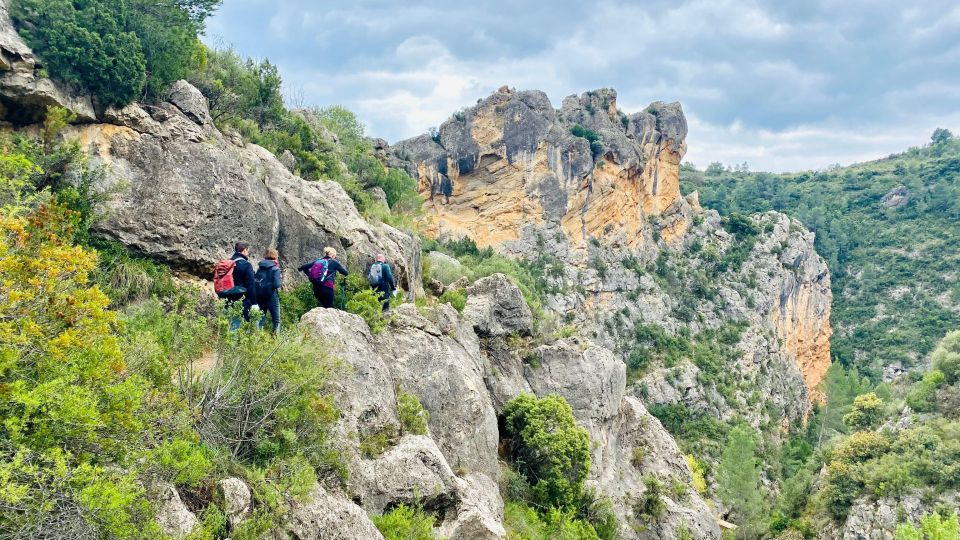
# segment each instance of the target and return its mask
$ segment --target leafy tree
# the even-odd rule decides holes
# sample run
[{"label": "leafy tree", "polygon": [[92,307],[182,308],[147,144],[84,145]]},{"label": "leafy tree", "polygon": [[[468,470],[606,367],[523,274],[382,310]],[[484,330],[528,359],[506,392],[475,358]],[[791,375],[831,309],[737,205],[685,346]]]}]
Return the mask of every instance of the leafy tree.
[{"label": "leafy tree", "polygon": [[27,42],[44,60],[52,76],[67,83],[87,89],[105,105],[122,106],[144,96],[159,97],[171,82],[188,74],[202,58],[202,50],[197,37],[202,30],[204,21],[219,4],[217,0],[131,0],[127,1],[91,0],[76,2],[69,0],[13,0],[11,14]]},{"label": "leafy tree", "polygon": [[562,397],[555,395],[537,398],[529,394],[522,394],[506,404],[504,411],[507,434],[512,438],[511,457],[521,473],[531,481],[535,495],[540,504],[560,508],[574,508],[581,494],[584,480],[589,472],[590,462],[590,446],[588,432],[575,424],[572,409]]},{"label": "leafy tree", "polygon": [[960,378],[960,331],[954,331],[947,334],[940,343],[933,353],[932,359],[933,368],[943,373],[946,382],[951,385],[957,383]]},{"label": "leafy tree", "polygon": [[933,145],[941,145],[953,140],[953,135],[951,131],[947,129],[943,128],[937,128],[931,136],[931,140]]},{"label": "leafy tree", "polygon": [[760,463],[756,456],[756,443],[754,431],[747,425],[738,425],[731,430],[717,470],[718,494],[721,500],[732,508],[737,520],[738,528],[735,535],[739,538],[753,538],[758,531],[759,519],[763,512],[763,502],[760,484]]},{"label": "leafy tree", "polygon": [[935,397],[936,391],[945,382],[945,377],[943,373],[939,371],[933,371],[924,375],[922,379],[912,385],[906,397],[906,401],[909,406],[916,411],[921,412],[932,412],[936,406]]},{"label": "leafy tree", "polygon": [[871,392],[870,393],[859,395],[854,400],[851,412],[843,417],[843,421],[854,430],[863,430],[875,428],[882,421],[884,414],[884,406],[882,401],[875,393]]}]

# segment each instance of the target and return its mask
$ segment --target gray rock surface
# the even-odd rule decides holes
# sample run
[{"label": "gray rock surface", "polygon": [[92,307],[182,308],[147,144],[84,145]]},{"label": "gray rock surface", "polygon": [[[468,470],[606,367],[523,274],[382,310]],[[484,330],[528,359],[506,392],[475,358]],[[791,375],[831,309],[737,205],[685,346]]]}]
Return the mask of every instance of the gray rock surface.
[{"label": "gray rock surface", "polygon": [[152,498],[154,502],[157,522],[164,533],[175,540],[182,540],[199,524],[199,520],[185,505],[175,487],[169,484],[154,485]]},{"label": "gray rock surface", "polygon": [[503,336],[515,333],[519,335],[531,335],[533,324],[531,312],[520,290],[503,274],[494,274],[477,281],[467,288],[468,297],[464,317],[473,322],[474,328],[479,335],[491,337]]},{"label": "gray rock surface", "polygon": [[307,503],[292,502],[287,519],[288,532],[295,540],[383,540],[383,536],[361,508],[349,501],[333,495],[317,485],[310,494]]},{"label": "gray rock surface", "polygon": [[224,507],[223,509],[231,526],[236,527],[245,520],[252,510],[252,495],[250,489],[243,480],[233,477],[229,477],[223,479],[218,482],[219,493],[223,501]]},{"label": "gray rock surface", "polygon": [[881,203],[887,208],[895,209],[900,208],[909,203],[910,199],[910,192],[906,187],[902,185],[892,189],[881,198]]},{"label": "gray rock surface", "polygon": [[178,80],[172,84],[168,91],[168,98],[170,102],[178,108],[189,118],[201,126],[213,123],[209,112],[207,100],[200,91],[185,80]]},{"label": "gray rock surface", "polygon": [[[293,266],[316,257],[326,245],[337,248],[343,260],[365,260],[382,251],[394,264],[399,284],[407,291],[421,292],[419,240],[386,225],[371,225],[363,219],[339,184],[331,181],[305,181],[291,174],[270,152],[256,145],[235,146],[209,123],[198,124],[196,118],[204,117],[204,110],[196,110],[201,104],[190,101],[183,105],[193,112],[190,118],[178,107],[168,103],[146,109],[135,104],[104,115],[108,123],[73,126],[65,135],[78,137],[96,164],[105,165],[106,176],[101,187],[114,193],[107,205],[106,218],[96,225],[96,234],[121,242],[130,249],[207,279],[215,261],[230,255],[233,243],[242,240],[250,242],[255,255],[272,246],[280,250],[282,266]],[[179,85],[186,96],[192,94],[185,83]],[[287,272],[287,279],[298,279],[297,272]]]}]

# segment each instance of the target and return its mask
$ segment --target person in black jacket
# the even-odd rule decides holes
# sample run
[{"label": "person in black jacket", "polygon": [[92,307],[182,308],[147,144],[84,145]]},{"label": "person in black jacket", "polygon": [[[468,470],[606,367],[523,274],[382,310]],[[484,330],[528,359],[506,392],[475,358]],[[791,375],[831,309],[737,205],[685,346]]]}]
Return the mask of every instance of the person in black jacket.
[{"label": "person in black jacket", "polygon": [[388,312],[390,300],[396,288],[396,285],[391,266],[387,263],[383,254],[377,254],[374,261],[369,267],[367,272],[369,281],[373,289],[377,292],[382,304],[382,308],[383,312]]},{"label": "person in black jacket", "polygon": [[[249,250],[249,244],[245,242],[237,242],[231,259],[235,261],[235,266],[233,272],[233,278],[235,287],[240,288],[242,287],[244,292],[234,294],[226,296],[228,306],[235,302],[242,301],[243,305],[242,315],[245,320],[249,321],[249,312],[256,296],[253,266],[248,262]],[[240,319],[231,320],[231,329],[236,330],[240,325]]]},{"label": "person in black jacket", "polygon": [[[322,260],[326,266],[326,272],[311,281],[314,295],[320,305],[325,308],[329,308],[333,307],[335,296],[335,282],[336,274],[339,273],[345,276],[349,274],[347,270],[340,262],[336,260],[337,254],[336,249],[327,246],[324,250],[324,256]],[[306,273],[309,277],[311,268],[316,264],[320,264],[320,261],[311,261],[300,266],[299,271]]]},{"label": "person in black jacket", "polygon": [[273,333],[276,334],[280,327],[280,306],[279,291],[282,286],[282,277],[278,261],[278,253],[276,249],[271,248],[266,250],[264,257],[260,262],[255,276],[256,290],[256,300],[262,314],[258,322],[258,327],[262,328],[268,312],[271,319]]}]

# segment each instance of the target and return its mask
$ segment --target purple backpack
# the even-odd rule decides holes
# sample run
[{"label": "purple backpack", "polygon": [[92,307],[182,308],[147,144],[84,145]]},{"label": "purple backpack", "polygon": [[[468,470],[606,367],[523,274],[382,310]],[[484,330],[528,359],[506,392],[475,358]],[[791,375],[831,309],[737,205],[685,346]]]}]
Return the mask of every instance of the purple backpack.
[{"label": "purple backpack", "polygon": [[311,282],[316,283],[322,283],[327,281],[329,265],[327,259],[317,259],[308,271],[308,277]]}]

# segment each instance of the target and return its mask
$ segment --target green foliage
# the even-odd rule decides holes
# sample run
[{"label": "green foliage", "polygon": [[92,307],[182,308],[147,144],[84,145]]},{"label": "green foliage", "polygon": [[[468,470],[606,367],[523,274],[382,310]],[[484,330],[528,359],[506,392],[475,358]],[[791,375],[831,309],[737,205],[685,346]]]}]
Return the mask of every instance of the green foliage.
[{"label": "green foliage", "polygon": [[373,290],[362,273],[354,270],[341,282],[340,287],[346,287],[343,296],[345,300],[344,309],[348,312],[361,316],[368,324],[372,333],[377,334],[386,327],[387,321],[383,313],[383,307],[378,293]]},{"label": "green foliage", "polygon": [[947,516],[942,516],[937,513],[926,514],[921,517],[919,527],[913,525],[909,523],[898,524],[895,535],[896,540],[952,540],[960,538],[960,526],[956,512],[951,515]]},{"label": "green foliage", "polygon": [[935,408],[936,404],[935,399],[936,391],[946,380],[944,374],[939,371],[933,371],[924,375],[922,379],[912,385],[906,397],[906,402],[913,410],[921,412],[932,412]]},{"label": "green foliage", "polygon": [[764,505],[760,482],[760,462],[756,456],[756,445],[755,434],[750,426],[738,425],[731,430],[717,470],[718,494],[721,500],[732,508],[738,527],[735,534],[739,538],[754,538],[760,527],[759,521],[764,511]]},{"label": "green foliage", "polygon": [[844,423],[854,430],[862,430],[871,429],[880,424],[884,416],[884,403],[874,392],[869,393],[860,395],[855,398],[853,403],[851,412],[843,417]]},{"label": "green foliage", "polygon": [[203,56],[199,54],[198,34],[202,32],[204,20],[215,10],[220,1],[206,0],[164,0],[160,1],[132,0],[121,2],[94,0],[75,2],[68,0],[15,0],[11,6],[11,15],[27,42],[42,58],[54,78],[87,89],[105,105],[122,106],[143,96],[159,97],[169,84],[189,73]]},{"label": "green foliage", "polygon": [[642,523],[647,524],[655,522],[665,513],[667,508],[664,499],[666,494],[664,484],[655,476],[651,474],[644,476],[643,480],[645,489],[636,502],[633,509],[635,517]]},{"label": "green foliage", "polygon": [[691,471],[692,477],[692,484],[697,493],[704,494],[707,489],[707,485],[705,477],[705,467],[703,463],[691,454],[685,454],[684,457],[687,464]]},{"label": "green foliage", "polygon": [[[955,284],[949,277],[960,261],[960,140],[938,137],[939,143],[875,161],[835,169],[786,174],[735,172],[713,163],[704,174],[688,167],[681,169],[682,191],[699,190],[703,205],[725,214],[782,211],[796,218],[816,233],[815,246],[830,266],[834,303],[832,319],[836,332],[831,341],[832,352],[846,367],[856,367],[876,381],[883,365],[898,361],[909,367],[919,358],[924,358],[947,331],[960,327],[960,314],[942,301],[954,294]],[[910,202],[899,208],[887,209],[880,200],[888,191],[902,185],[910,192]]]},{"label": "green foliage", "polygon": [[380,456],[397,442],[397,427],[391,424],[387,424],[379,429],[368,434],[362,437],[359,444],[359,449],[362,455],[369,458],[375,458]]},{"label": "green foliage", "polygon": [[932,360],[933,368],[943,373],[946,383],[951,385],[957,383],[960,378],[960,331],[954,331],[946,334],[932,354]]},{"label": "green foliage", "polygon": [[573,508],[583,489],[583,482],[589,472],[590,462],[590,444],[587,432],[575,424],[572,409],[562,397],[555,395],[538,398],[528,394],[522,394],[506,404],[504,411],[506,432],[511,439],[510,454],[520,473],[532,483],[536,500],[540,505],[562,508]]},{"label": "green foliage", "polygon": [[425,410],[417,396],[411,393],[400,391],[397,395],[397,411],[400,422],[401,430],[401,434],[426,435],[428,430],[429,412]]},{"label": "green foliage", "polygon": [[506,501],[504,508],[504,525],[507,530],[507,539],[512,540],[594,540],[608,537],[600,536],[591,524],[578,519],[570,512],[563,511],[553,508],[541,515],[525,503],[513,501]]},{"label": "green foliage", "polygon": [[99,263],[94,276],[95,282],[109,295],[114,307],[148,299],[154,296],[161,297],[171,297],[176,290],[170,269],[148,259],[133,257],[121,244],[108,242],[95,242],[95,246],[99,255]]},{"label": "green foliage", "polygon": [[386,540],[432,540],[438,537],[433,533],[434,517],[426,514],[419,508],[412,508],[401,504],[381,516],[373,516],[372,520]]},{"label": "green foliage", "polygon": [[578,124],[571,127],[571,134],[577,137],[586,139],[590,147],[592,154],[595,160],[602,152],[604,147],[600,135],[595,132],[585,128]]},{"label": "green foliage", "polygon": [[439,301],[443,303],[448,303],[456,309],[457,311],[462,313],[466,306],[467,298],[466,292],[461,289],[448,289],[440,296]]},{"label": "green foliage", "polygon": [[694,452],[702,455],[715,456],[719,454],[731,426],[702,411],[693,411],[683,404],[653,404],[648,407],[649,412],[660,420],[666,429],[676,438],[682,449],[686,452]]}]

